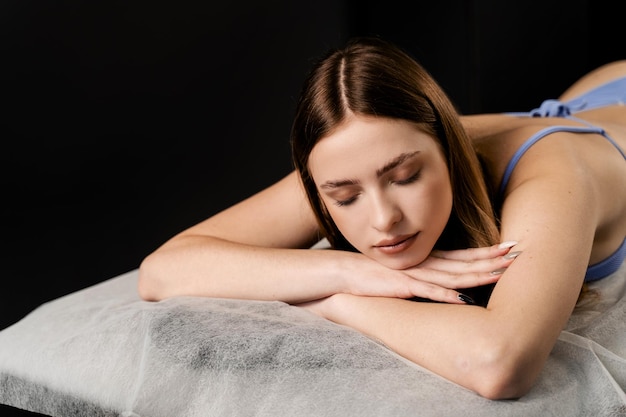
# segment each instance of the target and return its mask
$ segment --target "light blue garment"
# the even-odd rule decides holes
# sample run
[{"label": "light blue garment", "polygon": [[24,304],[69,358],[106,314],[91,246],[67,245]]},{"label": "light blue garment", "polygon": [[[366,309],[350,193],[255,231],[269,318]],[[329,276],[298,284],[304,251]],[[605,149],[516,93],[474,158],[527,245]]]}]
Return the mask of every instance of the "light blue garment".
[{"label": "light blue garment", "polygon": [[[562,102],[553,99],[545,100],[540,107],[528,112],[516,112],[507,114],[520,117],[561,117],[582,122],[586,126],[552,126],[542,129],[525,141],[512,157],[507,166],[500,185],[499,191],[502,196],[517,164],[526,151],[537,142],[548,135],[557,132],[590,133],[602,134],[622,155],[626,160],[626,154],[612,138],[601,128],[592,125],[584,120],[573,117],[575,113],[612,105],[626,105],[626,76],[606,83],[579,96],[566,102]],[[608,258],[589,267],[585,277],[586,282],[598,280],[609,275],[618,269],[626,257],[626,237],[621,246]]]}]

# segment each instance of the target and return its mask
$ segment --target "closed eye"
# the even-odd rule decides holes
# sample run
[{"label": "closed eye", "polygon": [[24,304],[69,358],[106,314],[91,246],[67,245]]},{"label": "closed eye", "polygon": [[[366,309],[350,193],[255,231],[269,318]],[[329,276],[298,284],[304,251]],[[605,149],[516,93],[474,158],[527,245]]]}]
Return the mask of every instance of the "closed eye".
[{"label": "closed eye", "polygon": [[[396,180],[391,180],[389,184],[402,185],[408,185],[413,183],[420,178],[421,170],[419,170],[407,178]],[[354,195],[344,199],[336,199],[334,203],[335,205],[340,207],[347,206],[355,202],[359,195],[358,193]]]},{"label": "closed eye", "polygon": [[392,183],[399,185],[405,185],[410,184],[414,182],[419,179],[421,171],[417,171],[416,173],[409,177],[401,180],[393,180]]},{"label": "closed eye", "polygon": [[341,200],[336,200],[334,204],[340,207],[345,206],[347,206],[351,204],[356,200],[357,196],[357,195],[354,196],[347,199]]}]

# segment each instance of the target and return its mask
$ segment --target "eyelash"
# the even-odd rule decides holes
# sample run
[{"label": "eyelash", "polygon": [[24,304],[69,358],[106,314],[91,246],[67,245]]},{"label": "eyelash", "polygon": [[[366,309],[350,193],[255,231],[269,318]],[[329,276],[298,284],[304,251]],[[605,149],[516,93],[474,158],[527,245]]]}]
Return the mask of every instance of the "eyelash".
[{"label": "eyelash", "polygon": [[[417,172],[408,178],[402,180],[390,181],[390,184],[403,185],[407,185],[412,183],[419,179],[421,171],[417,171]],[[334,204],[340,207],[347,206],[353,203],[356,199],[357,195],[345,200],[336,200]]]},{"label": "eyelash", "polygon": [[420,176],[421,171],[418,171],[410,177],[403,180],[393,181],[390,183],[394,183],[400,185],[405,185],[410,184],[416,181]]},{"label": "eyelash", "polygon": [[351,204],[356,200],[356,196],[354,197],[349,198],[351,199],[343,200],[339,200],[335,201],[335,205],[339,206],[340,207],[347,206]]}]

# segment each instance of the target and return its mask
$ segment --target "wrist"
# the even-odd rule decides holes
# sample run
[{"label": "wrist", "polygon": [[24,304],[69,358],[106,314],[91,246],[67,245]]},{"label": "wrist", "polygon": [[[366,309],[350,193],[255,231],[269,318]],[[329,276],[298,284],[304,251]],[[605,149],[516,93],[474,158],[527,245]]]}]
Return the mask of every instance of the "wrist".
[{"label": "wrist", "polygon": [[364,260],[365,256],[359,253],[343,251],[335,251],[337,255],[332,266],[332,275],[338,289],[337,294],[357,294],[358,282],[354,281],[362,274],[357,273],[359,266]]}]

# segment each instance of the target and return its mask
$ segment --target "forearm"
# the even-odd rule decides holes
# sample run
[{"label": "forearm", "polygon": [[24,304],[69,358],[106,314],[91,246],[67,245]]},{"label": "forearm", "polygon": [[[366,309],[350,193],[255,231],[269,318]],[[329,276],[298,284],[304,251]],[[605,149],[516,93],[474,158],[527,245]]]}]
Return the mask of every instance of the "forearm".
[{"label": "forearm", "polygon": [[140,266],[139,292],[144,299],[155,300],[181,295],[285,301],[294,304],[321,299],[337,293],[348,293],[356,295],[389,297],[405,299],[419,297],[450,303],[464,303],[457,289],[493,283],[499,278],[490,271],[508,266],[513,260],[502,257],[508,248],[491,247],[443,253],[407,270],[393,270],[359,253],[333,250],[299,249],[283,249],[274,247],[268,242],[264,245],[246,244],[209,236],[188,234],[175,237],[145,259]]},{"label": "forearm", "polygon": [[142,297],[149,300],[156,300],[181,295],[267,300],[277,300],[294,303],[322,298],[344,290],[343,282],[338,273],[342,269],[340,265],[357,254],[336,251],[301,249],[278,249],[241,244],[206,236],[188,236],[174,242],[170,242],[147,257],[141,264],[139,288]]},{"label": "forearm", "polygon": [[427,303],[380,297],[362,297],[340,294],[320,302],[313,309],[319,314],[337,323],[351,327],[381,342],[402,356],[452,381],[489,398],[512,398],[521,396],[531,387],[546,359],[538,358],[542,354],[515,338],[515,330],[498,318],[497,313],[481,307],[438,303]]}]

